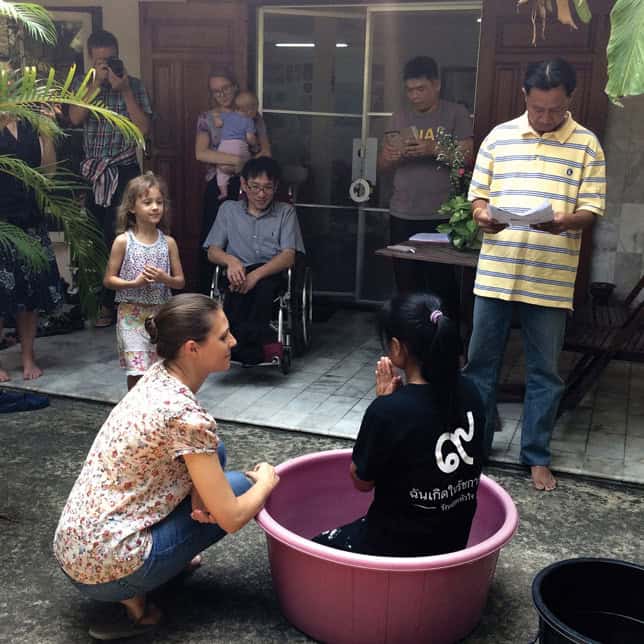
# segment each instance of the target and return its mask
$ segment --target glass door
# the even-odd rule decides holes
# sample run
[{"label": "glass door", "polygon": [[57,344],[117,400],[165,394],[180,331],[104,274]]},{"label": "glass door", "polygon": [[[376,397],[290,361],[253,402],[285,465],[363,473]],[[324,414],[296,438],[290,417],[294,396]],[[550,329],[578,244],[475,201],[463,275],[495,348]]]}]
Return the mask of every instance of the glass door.
[{"label": "glass door", "polygon": [[[363,120],[364,141],[382,141],[393,113],[407,107],[402,75],[405,63],[416,56],[431,56],[439,65],[441,81],[441,99],[465,105],[473,119],[480,25],[481,2],[452,2],[372,6],[368,8],[366,26],[367,56],[366,60]],[[361,300],[384,300],[393,292],[393,278],[391,264],[374,255],[374,251],[390,243],[389,232],[389,204],[392,193],[393,172],[378,172],[370,199],[361,206],[362,253],[358,271],[360,279],[358,295]]]},{"label": "glass door", "polygon": [[353,143],[361,139],[362,125],[364,53],[366,8],[317,8],[265,8],[260,10],[258,87],[261,109],[267,124],[274,156],[282,164],[285,181],[292,191],[315,280],[315,293],[356,300],[356,250],[358,235],[358,209],[349,196]]},{"label": "glass door", "polygon": [[464,103],[473,111],[479,31],[480,2],[436,2],[419,4],[286,7],[266,7],[259,9],[258,32],[258,91],[261,109],[268,126],[274,155],[284,167],[284,179],[292,191],[314,275],[315,293],[358,302],[379,302],[392,295],[393,277],[390,263],[374,255],[375,250],[389,244],[389,222],[388,205],[391,192],[391,176],[377,173],[378,146],[392,113],[404,105],[402,69],[406,60],[419,55],[434,56],[442,69],[443,98]]}]

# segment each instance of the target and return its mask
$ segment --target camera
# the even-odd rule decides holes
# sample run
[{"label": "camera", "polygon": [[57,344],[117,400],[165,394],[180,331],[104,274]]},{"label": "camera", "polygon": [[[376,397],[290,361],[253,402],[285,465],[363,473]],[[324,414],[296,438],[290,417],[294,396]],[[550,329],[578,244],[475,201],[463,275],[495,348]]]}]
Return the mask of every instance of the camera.
[{"label": "camera", "polygon": [[115,56],[111,56],[107,59],[106,64],[117,77],[123,77],[125,71],[124,64],[122,60]]}]

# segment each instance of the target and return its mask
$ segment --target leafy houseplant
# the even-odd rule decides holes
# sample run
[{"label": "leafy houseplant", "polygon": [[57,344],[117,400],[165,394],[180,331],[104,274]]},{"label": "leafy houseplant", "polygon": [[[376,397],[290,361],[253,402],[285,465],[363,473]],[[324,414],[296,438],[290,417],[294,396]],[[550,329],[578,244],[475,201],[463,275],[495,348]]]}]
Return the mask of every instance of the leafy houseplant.
[{"label": "leafy houseplant", "polygon": [[448,235],[451,243],[458,250],[478,250],[481,246],[480,236],[478,226],[473,220],[471,206],[466,197],[472,174],[470,160],[466,158],[460,147],[457,139],[443,128],[439,126],[436,136],[437,161],[448,167],[450,182],[450,195],[448,200],[442,204],[438,211],[443,218],[449,218],[448,222],[437,227],[437,231]]},{"label": "leafy houseplant", "polygon": [[445,217],[449,217],[449,222],[438,226],[437,230],[442,233],[448,234],[452,245],[459,250],[478,250],[481,246],[481,241],[478,227],[472,216],[471,204],[464,195],[460,194],[452,197],[439,208],[438,213]]},{"label": "leafy houseplant", "polygon": [[[81,207],[77,197],[79,189],[84,189],[80,178],[57,167],[55,176],[49,176],[51,168],[33,168],[21,160],[10,155],[0,155],[0,171],[16,178],[33,192],[41,212],[47,217],[61,224],[70,250],[71,261],[77,270],[77,279],[82,307],[91,315],[96,309],[96,293],[101,281],[106,259],[106,251],[101,232],[91,216]],[[55,70],[51,69],[46,79],[39,79],[34,67],[25,67],[16,71],[0,69],[0,125],[12,120],[21,120],[29,123],[43,136],[54,139],[64,134],[53,115],[61,105],[74,105],[88,109],[93,116],[106,119],[128,139],[143,146],[143,138],[137,127],[126,118],[107,109],[95,100],[96,94],[87,96],[87,88],[95,70],[89,71],[78,88],[72,89],[75,67],[71,67],[63,84],[55,80]],[[40,5],[29,3],[16,3],[0,0],[0,17],[6,17],[16,22],[32,37],[53,45],[56,39],[56,29],[48,13]],[[45,266],[47,261],[43,247],[20,228],[0,218],[0,248],[13,246],[35,270]]]}]

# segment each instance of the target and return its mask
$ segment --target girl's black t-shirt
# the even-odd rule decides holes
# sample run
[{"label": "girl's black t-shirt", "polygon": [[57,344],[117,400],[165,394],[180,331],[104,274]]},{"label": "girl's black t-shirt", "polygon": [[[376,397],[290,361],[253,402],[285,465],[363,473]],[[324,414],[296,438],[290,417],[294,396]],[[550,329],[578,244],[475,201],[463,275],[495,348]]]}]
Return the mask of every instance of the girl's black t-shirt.
[{"label": "girl's black t-shirt", "polygon": [[387,556],[415,556],[439,554],[465,548],[476,507],[476,495],[482,467],[483,437],[485,420],[481,401],[476,389],[464,379],[460,380],[460,400],[465,416],[462,427],[446,428],[441,421],[430,385],[409,384],[390,395],[378,397],[366,411],[353,452],[358,478],[367,481],[375,481],[375,496],[368,512],[366,552]]}]

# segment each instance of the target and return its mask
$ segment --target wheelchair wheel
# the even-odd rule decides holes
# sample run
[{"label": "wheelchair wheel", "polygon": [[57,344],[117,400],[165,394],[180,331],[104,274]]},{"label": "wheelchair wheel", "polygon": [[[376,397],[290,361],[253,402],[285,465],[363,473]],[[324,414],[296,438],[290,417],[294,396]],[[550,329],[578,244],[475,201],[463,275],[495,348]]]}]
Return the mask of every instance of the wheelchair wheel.
[{"label": "wheelchair wheel", "polygon": [[292,332],[294,352],[296,356],[302,356],[310,347],[312,339],[312,324],[313,320],[312,301],[313,292],[312,287],[311,269],[307,266],[304,270],[304,274],[301,285],[301,292],[297,293],[293,301],[292,320]]},{"label": "wheelchair wheel", "polygon": [[280,361],[280,367],[283,374],[286,375],[290,372],[291,368],[291,352],[286,347]]}]

